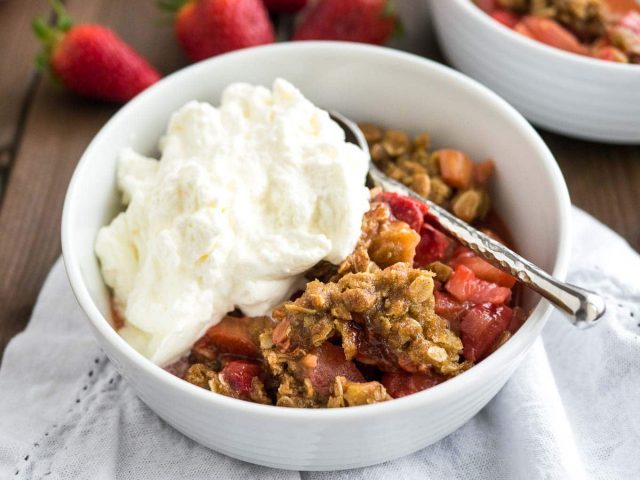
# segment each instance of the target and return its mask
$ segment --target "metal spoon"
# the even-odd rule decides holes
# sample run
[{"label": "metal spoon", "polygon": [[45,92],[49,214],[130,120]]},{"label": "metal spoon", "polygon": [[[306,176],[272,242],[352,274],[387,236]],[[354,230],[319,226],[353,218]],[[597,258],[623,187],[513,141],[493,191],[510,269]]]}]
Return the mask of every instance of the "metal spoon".
[{"label": "metal spoon", "polygon": [[[386,176],[371,161],[369,156],[369,176],[374,185],[380,186],[386,191],[393,191],[413,198],[428,205],[430,213],[451,236],[496,267],[511,274],[520,282],[541,295],[567,314],[568,320],[578,328],[588,328],[596,324],[605,312],[606,306],[603,298],[594,292],[557,280],[543,270],[500,243],[492,239],[456,217],[445,209],[416,193],[404,185]],[[345,131],[347,141],[356,144],[369,155],[369,148],[363,133],[355,123],[337,112],[330,112],[331,116]]]}]

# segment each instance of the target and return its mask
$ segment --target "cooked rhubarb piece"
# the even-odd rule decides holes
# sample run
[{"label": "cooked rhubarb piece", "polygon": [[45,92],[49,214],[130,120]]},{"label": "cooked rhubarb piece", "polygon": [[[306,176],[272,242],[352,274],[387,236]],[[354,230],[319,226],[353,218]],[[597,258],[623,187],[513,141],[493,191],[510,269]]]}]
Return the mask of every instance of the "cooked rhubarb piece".
[{"label": "cooked rhubarb piece", "polygon": [[463,354],[467,360],[474,362],[481,360],[492,351],[492,348],[500,336],[509,326],[512,316],[512,311],[509,307],[502,305],[485,304],[477,305],[467,311],[462,318],[461,323],[461,336],[464,347]]},{"label": "cooked rhubarb piece", "polygon": [[325,342],[324,344],[305,355],[300,361],[300,372],[304,378],[308,378],[311,381],[312,387],[322,395],[329,395],[332,386],[337,376],[341,376],[352,382],[363,382],[364,378],[353,362],[346,360],[344,352],[341,347]]},{"label": "cooked rhubarb piece", "polygon": [[456,188],[465,189],[470,187],[473,173],[473,164],[467,155],[460,151],[451,149],[443,149],[433,153],[438,158],[441,175],[443,180],[448,184]]},{"label": "cooked rhubarb piece", "polygon": [[418,373],[395,372],[391,373],[386,373],[383,377],[381,381],[389,394],[394,398],[400,398],[432,387],[446,380],[446,377],[431,373]]},{"label": "cooked rhubarb piece", "polygon": [[502,287],[496,284],[477,278],[473,271],[463,265],[458,265],[454,272],[445,285],[445,289],[455,297],[458,301],[467,301],[478,304],[483,303],[504,304],[511,298],[511,292],[510,288]]},{"label": "cooked rhubarb piece", "polygon": [[217,359],[219,355],[224,354],[243,357],[258,358],[260,354],[258,343],[258,334],[272,322],[266,317],[259,317],[253,318],[245,317],[225,316],[220,322],[207,330],[204,336],[196,342],[191,353],[200,361],[211,361]]},{"label": "cooked rhubarb piece", "polygon": [[458,335],[460,331],[460,318],[473,304],[469,302],[463,302],[459,301],[451,295],[445,292],[439,291],[434,291],[435,305],[435,312],[440,316],[448,321],[450,329]]},{"label": "cooked rhubarb piece", "polygon": [[586,47],[582,45],[576,36],[556,21],[548,18],[528,15],[524,17],[521,22],[533,38],[552,47],[578,54],[586,55],[588,51]]}]

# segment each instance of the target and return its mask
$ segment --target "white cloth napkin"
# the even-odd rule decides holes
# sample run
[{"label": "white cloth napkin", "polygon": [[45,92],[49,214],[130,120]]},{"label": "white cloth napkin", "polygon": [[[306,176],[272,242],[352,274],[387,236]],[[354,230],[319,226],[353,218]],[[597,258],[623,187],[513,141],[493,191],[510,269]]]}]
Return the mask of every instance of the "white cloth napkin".
[{"label": "white cloth napkin", "polygon": [[573,209],[573,249],[569,280],[601,292],[608,298],[607,323],[588,331],[577,331],[557,313],[550,320],[543,335],[503,390],[474,418],[451,436],[406,458],[373,467],[343,472],[289,472],[254,466],[208,450],[172,429],[136,398],[127,382],[120,377],[95,343],[83,313],[75,301],[60,261],[55,265],[43,289],[28,328],[8,345],[0,371],[0,479],[250,479],[407,479],[640,479],[640,257],[618,236],[581,211]]}]

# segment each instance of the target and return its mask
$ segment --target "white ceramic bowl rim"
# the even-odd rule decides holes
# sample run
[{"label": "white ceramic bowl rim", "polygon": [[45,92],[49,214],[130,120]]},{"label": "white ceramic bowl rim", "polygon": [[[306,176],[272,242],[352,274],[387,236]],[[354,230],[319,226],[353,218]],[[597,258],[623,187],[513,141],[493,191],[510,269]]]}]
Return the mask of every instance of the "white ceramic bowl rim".
[{"label": "white ceramic bowl rim", "polygon": [[603,68],[607,68],[621,70],[631,70],[640,69],[640,65],[607,61],[566,51],[559,48],[553,47],[542,42],[532,39],[513,30],[505,25],[494,19],[480,8],[471,0],[446,0],[457,2],[473,16],[486,25],[503,35],[507,41],[513,41],[518,42],[525,47],[534,48],[555,56],[561,60],[575,62],[580,64]]},{"label": "white ceramic bowl rim", "polygon": [[460,73],[433,61],[414,55],[386,48],[352,43],[307,41],[285,43],[256,47],[223,55],[191,65],[166,77],[128,103],[106,123],[86,149],[75,170],[65,198],[61,227],[63,258],[68,277],[77,300],[93,325],[112,345],[144,372],[173,389],[181,390],[186,394],[196,396],[204,402],[210,402],[237,412],[251,412],[275,418],[295,418],[311,420],[338,419],[344,416],[360,417],[391,412],[409,411],[428,400],[463,394],[465,383],[478,385],[484,377],[483,371],[489,372],[498,366],[511,362],[529,342],[531,336],[536,336],[553,308],[545,301],[539,301],[527,321],[513,337],[498,350],[463,374],[427,390],[401,398],[377,404],[339,409],[316,409],[288,408],[263,405],[215,394],[182,380],[149,361],[120,337],[100,311],[90,295],[84,282],[74,244],[76,240],[71,229],[75,198],[80,172],[89,167],[93,151],[101,138],[108,135],[113,126],[125,112],[136,108],[152,90],[171,81],[176,76],[205,70],[212,64],[231,57],[251,56],[260,50],[272,49],[283,52],[322,49],[337,55],[347,50],[365,59],[369,57],[390,57],[402,60],[418,69],[429,69],[447,77],[451,83],[480,95],[491,98],[502,115],[508,117],[515,127],[534,140],[537,155],[551,174],[554,190],[550,194],[555,194],[560,207],[560,227],[557,254],[553,270],[555,276],[565,278],[569,257],[569,197],[562,175],[550,151],[529,123],[510,105],[485,87]]}]

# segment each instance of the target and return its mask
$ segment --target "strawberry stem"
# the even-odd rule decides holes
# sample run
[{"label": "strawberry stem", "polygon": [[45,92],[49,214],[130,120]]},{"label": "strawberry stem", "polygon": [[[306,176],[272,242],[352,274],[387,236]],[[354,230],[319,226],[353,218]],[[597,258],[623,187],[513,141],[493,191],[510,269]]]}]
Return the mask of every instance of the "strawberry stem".
[{"label": "strawberry stem", "polygon": [[394,28],[392,33],[392,37],[401,37],[405,35],[405,31],[404,26],[401,19],[397,13],[396,6],[394,0],[386,0],[382,9],[381,14],[382,17],[388,19],[394,19]]},{"label": "strawberry stem", "polygon": [[49,65],[51,57],[55,48],[62,38],[72,27],[73,23],[66,11],[60,0],[51,0],[51,6],[55,15],[55,19],[52,25],[42,17],[36,17],[32,23],[32,28],[36,37],[40,40],[43,45],[42,50],[36,55],[35,63],[38,69],[42,70],[46,69]]},{"label": "strawberry stem", "polygon": [[175,13],[179,11],[183,6],[192,0],[157,0],[156,5],[161,9],[166,11]]}]

